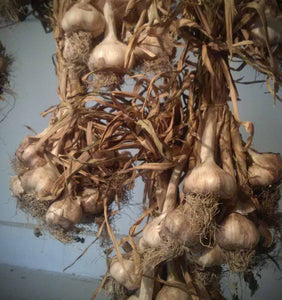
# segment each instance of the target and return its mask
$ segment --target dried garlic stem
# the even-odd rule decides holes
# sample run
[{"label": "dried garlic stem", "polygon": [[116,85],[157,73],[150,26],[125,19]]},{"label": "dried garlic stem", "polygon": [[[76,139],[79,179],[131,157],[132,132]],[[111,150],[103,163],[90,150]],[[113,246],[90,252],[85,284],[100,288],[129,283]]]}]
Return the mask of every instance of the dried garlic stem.
[{"label": "dried garlic stem", "polygon": [[233,162],[232,157],[231,134],[230,136],[230,112],[228,108],[229,107],[225,107],[224,116],[224,120],[222,129],[219,140],[220,150],[220,156],[222,164],[222,168],[232,176],[235,181],[235,175]]},{"label": "dried garlic stem", "polygon": [[239,185],[244,191],[249,192],[250,189],[248,185],[248,175],[247,171],[246,154],[244,151],[240,134],[239,129],[233,116],[232,116],[230,120],[230,130],[232,143],[232,147],[235,154],[235,164],[237,176],[237,178]]}]

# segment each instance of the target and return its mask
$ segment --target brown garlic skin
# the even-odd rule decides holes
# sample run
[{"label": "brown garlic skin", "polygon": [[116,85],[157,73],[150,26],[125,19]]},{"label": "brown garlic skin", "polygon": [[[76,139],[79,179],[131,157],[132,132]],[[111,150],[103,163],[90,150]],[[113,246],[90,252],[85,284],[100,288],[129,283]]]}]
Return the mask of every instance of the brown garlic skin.
[{"label": "brown garlic skin", "polygon": [[63,30],[67,33],[77,31],[87,31],[92,33],[94,38],[103,33],[105,26],[105,20],[103,14],[96,9],[95,7],[88,3],[90,1],[83,1],[83,0],[78,3],[74,4],[65,14],[62,20],[62,26]]},{"label": "brown garlic skin", "polygon": [[281,180],[282,174],[282,159],[279,154],[269,153],[259,153],[251,149],[248,149],[248,152],[253,162],[251,166],[248,169],[248,173],[249,181],[250,185],[255,187],[258,186],[267,186],[275,183]]},{"label": "brown garlic skin", "polygon": [[231,213],[220,225],[219,229],[216,232],[216,241],[220,247],[226,250],[250,250],[255,248],[259,241],[260,237],[259,233],[254,223],[242,215],[237,213]]},{"label": "brown garlic skin", "polygon": [[58,177],[58,174],[55,168],[48,163],[43,166],[33,169],[29,170],[19,177],[23,189],[26,194],[34,195],[38,200],[45,199],[43,198],[52,196],[52,189],[54,184]]},{"label": "brown garlic skin", "polygon": [[79,222],[82,216],[82,210],[79,201],[68,198],[61,197],[60,199],[52,203],[48,209],[45,216],[47,224],[51,226],[59,226],[67,230],[71,228],[74,225]]},{"label": "brown garlic skin", "polygon": [[134,290],[140,287],[140,280],[138,275],[134,273],[135,271],[135,265],[133,261],[128,259],[123,258],[122,263],[123,261],[123,267],[122,264],[118,260],[114,258],[110,266],[110,275],[119,283],[124,286],[129,290]]}]

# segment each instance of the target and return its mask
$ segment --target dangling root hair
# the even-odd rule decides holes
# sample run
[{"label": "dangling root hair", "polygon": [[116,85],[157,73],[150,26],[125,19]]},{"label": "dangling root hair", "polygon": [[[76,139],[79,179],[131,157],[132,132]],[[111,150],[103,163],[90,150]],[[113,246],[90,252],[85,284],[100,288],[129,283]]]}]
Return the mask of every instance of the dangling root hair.
[{"label": "dangling root hair", "polygon": [[151,60],[144,60],[142,67],[143,71],[146,73],[155,73],[155,74],[163,72],[169,72],[173,70],[173,67],[171,63],[170,59],[168,55],[164,55]]},{"label": "dangling root hair", "polygon": [[236,272],[245,272],[252,262],[253,258],[255,255],[255,250],[237,250],[231,251],[223,250],[228,265],[230,270]]},{"label": "dangling root hair", "polygon": [[215,221],[215,217],[218,212],[218,199],[215,195],[211,194],[202,194],[190,193],[185,196],[184,213],[189,219],[190,224],[196,224],[195,228],[199,228],[199,234],[200,242],[203,246],[208,247],[212,247],[214,243],[214,236],[217,226]]},{"label": "dangling root hair", "polygon": [[93,38],[90,32],[78,31],[79,32],[74,32],[65,34],[65,42],[64,46],[63,55],[66,60],[73,68],[77,70],[78,69],[85,68],[88,62],[89,57],[90,53],[94,46]]},{"label": "dangling root hair", "polygon": [[104,285],[103,288],[107,296],[112,296],[112,300],[113,299],[123,300],[128,298],[130,294],[128,290],[122,285],[117,282],[113,277],[109,276],[108,276]]},{"label": "dangling root hair", "polygon": [[185,248],[183,242],[177,239],[167,238],[167,239],[163,241],[163,243],[160,248],[147,248],[144,253],[143,255],[143,259],[141,265],[143,272],[153,269],[158,265],[163,262],[170,260],[183,255],[185,250]]}]

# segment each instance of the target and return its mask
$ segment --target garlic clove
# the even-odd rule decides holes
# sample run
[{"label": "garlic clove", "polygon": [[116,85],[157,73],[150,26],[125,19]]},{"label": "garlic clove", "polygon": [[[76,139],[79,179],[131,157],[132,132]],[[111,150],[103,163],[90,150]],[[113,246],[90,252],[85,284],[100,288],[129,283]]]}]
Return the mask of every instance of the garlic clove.
[{"label": "garlic clove", "polygon": [[160,235],[160,233],[162,226],[163,219],[165,218],[166,214],[163,214],[155,218],[149,223],[144,227],[142,236],[143,238],[144,243],[148,245],[148,247],[155,248],[161,247],[163,241]]},{"label": "garlic clove", "polygon": [[103,33],[105,26],[105,19],[102,13],[98,11],[95,7],[90,4],[81,2],[73,5],[65,14],[62,20],[62,26],[63,30],[67,33],[77,31],[88,31],[92,33],[94,37],[96,37]]},{"label": "garlic clove", "polygon": [[255,248],[258,243],[260,238],[259,233],[254,223],[242,215],[237,213],[231,213],[220,225],[219,229],[216,232],[216,241],[220,247],[226,250],[236,250],[240,249],[245,250],[250,250]]},{"label": "garlic clove", "polygon": [[133,261],[123,258],[122,263],[118,260],[114,258],[110,266],[110,275],[119,283],[124,286],[129,290],[134,290],[140,287],[140,280],[139,276],[135,273],[135,265]]},{"label": "garlic clove", "polygon": [[54,185],[54,184],[58,177],[57,170],[52,166],[48,163],[47,162],[44,166],[38,167],[34,169],[32,169],[24,173],[20,178],[22,187],[27,194],[35,195],[35,197],[39,200],[45,197],[51,196],[52,194],[52,189]]},{"label": "garlic clove", "polygon": [[248,152],[251,157],[253,164],[248,168],[248,172],[249,182],[252,186],[265,186],[276,183],[281,179],[282,175],[282,159],[279,154],[269,153],[259,153],[251,149],[248,149]]},{"label": "garlic clove", "polygon": [[54,225],[60,226],[66,230],[70,229],[73,225],[79,222],[82,216],[82,210],[80,206],[80,202],[69,198],[63,198],[63,197],[58,200],[52,203],[48,209],[45,216],[47,224],[51,226]]}]

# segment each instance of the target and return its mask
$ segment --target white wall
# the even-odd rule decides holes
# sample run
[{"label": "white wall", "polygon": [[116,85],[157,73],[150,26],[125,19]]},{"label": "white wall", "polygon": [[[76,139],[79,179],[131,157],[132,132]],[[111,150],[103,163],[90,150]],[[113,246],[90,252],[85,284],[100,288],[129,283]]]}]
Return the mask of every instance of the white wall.
[{"label": "white wall", "polygon": [[[10,164],[10,160],[24,136],[30,133],[23,125],[28,125],[38,132],[42,130],[47,126],[48,118],[44,119],[39,114],[52,105],[57,104],[59,100],[56,93],[57,81],[52,63],[51,57],[55,50],[55,46],[52,34],[46,35],[38,22],[32,19],[28,21],[13,27],[0,30],[0,38],[7,49],[15,58],[12,76],[12,87],[16,94],[16,105],[5,120],[0,125],[0,189],[1,193],[0,200],[0,263],[4,263],[39,269],[59,272],[76,258],[95,237],[87,237],[85,244],[64,245],[47,234],[37,239],[29,228],[3,225],[3,222],[29,223],[34,221],[28,219],[21,211],[16,209],[16,200],[10,196],[9,185],[9,178],[13,173]],[[257,150],[263,151],[282,152],[281,135],[281,117],[282,107],[281,103],[277,103],[276,107],[273,107],[271,96],[263,93],[268,91],[265,85],[258,84],[253,86],[239,86],[240,96],[242,100],[239,104],[240,116],[242,120],[248,120],[253,122],[255,126],[255,132],[254,145]],[[105,267],[103,251],[96,245],[91,248],[78,263],[66,272],[87,276],[98,277],[105,272]],[[136,217],[136,209],[140,215],[140,205],[133,206],[127,206],[123,211],[124,218],[119,217],[116,226],[120,234],[125,233]],[[133,195],[135,203],[141,203],[142,195],[142,186],[139,184]],[[252,80],[256,77],[254,71],[249,71],[245,80]],[[243,75],[238,73],[238,78]]]}]

